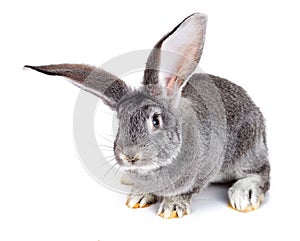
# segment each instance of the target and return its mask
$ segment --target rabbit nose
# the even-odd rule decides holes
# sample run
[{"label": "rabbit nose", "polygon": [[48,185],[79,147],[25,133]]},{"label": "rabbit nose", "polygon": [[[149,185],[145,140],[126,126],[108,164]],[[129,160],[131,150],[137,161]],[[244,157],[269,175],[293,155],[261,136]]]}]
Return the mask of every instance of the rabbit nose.
[{"label": "rabbit nose", "polygon": [[140,158],[138,156],[126,155],[122,153],[119,154],[120,159],[124,160],[122,161],[126,161],[132,163],[133,163],[139,160]]}]

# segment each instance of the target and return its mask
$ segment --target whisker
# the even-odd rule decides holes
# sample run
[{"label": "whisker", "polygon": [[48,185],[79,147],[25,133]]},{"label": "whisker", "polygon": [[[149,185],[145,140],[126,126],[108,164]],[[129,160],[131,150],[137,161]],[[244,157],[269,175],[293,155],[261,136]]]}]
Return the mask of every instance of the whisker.
[{"label": "whisker", "polygon": [[101,152],[102,151],[112,152],[114,150],[109,149],[111,150],[107,149],[104,149],[100,148]]},{"label": "whisker", "polygon": [[109,173],[110,172],[114,169],[113,168],[115,168],[118,163],[117,162],[111,166],[111,168],[109,168],[107,172],[102,176],[105,178],[106,178]]},{"label": "whisker", "polygon": [[102,113],[113,115],[115,113],[111,111],[111,112],[103,110],[101,110],[101,114]]},{"label": "whisker", "polygon": [[102,147],[100,146],[108,148],[113,150],[113,147],[112,146],[104,145],[100,144],[102,145],[96,144],[96,146]]},{"label": "whisker", "polygon": [[103,156],[107,159],[109,159],[113,158],[114,160],[115,156],[116,155],[113,155],[109,156]]},{"label": "whisker", "polygon": [[113,162],[113,160],[108,162],[103,163],[98,167],[101,168],[102,168],[108,165],[111,165]]},{"label": "whisker", "polygon": [[115,160],[115,157],[113,156],[109,156],[111,157],[105,157],[104,156],[105,160],[111,161],[109,160]]},{"label": "whisker", "polygon": [[116,162],[115,158],[109,158],[111,159],[107,158],[105,159],[105,163],[110,163],[110,164],[114,162],[115,160]]},{"label": "whisker", "polygon": [[110,162],[116,159],[114,158],[116,157],[112,156],[110,157],[105,157],[105,159],[103,160]]},{"label": "whisker", "polygon": [[100,169],[104,167],[107,167],[105,166],[112,164],[110,162],[106,162],[104,163],[100,163],[102,164],[97,167],[100,168]]},{"label": "whisker", "polygon": [[95,133],[96,136],[102,136],[113,137],[117,136],[115,134],[105,133],[100,133],[102,134],[98,133]]},{"label": "whisker", "polygon": [[114,176],[115,178],[121,166],[119,165],[114,174]]},{"label": "whisker", "polygon": [[111,165],[112,163],[116,162],[115,158],[113,157],[109,158],[105,158],[105,157],[99,160],[99,166],[97,167],[102,168],[107,165]]},{"label": "whisker", "polygon": [[95,133],[100,136],[104,139],[111,143],[113,143],[113,140],[111,140],[99,133]]},{"label": "whisker", "polygon": [[[101,134],[107,136],[111,137],[115,137],[115,134],[102,133],[104,134]],[[97,132],[96,135],[98,135]]]}]

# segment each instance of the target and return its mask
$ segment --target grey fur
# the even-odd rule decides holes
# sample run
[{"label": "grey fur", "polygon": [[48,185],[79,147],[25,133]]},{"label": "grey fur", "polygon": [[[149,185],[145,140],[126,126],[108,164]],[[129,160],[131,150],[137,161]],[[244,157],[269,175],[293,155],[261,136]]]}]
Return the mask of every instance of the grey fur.
[{"label": "grey fur", "polygon": [[[206,74],[195,74],[187,78],[194,70],[194,66],[175,75],[174,84],[170,86],[172,93],[165,91],[167,84],[159,80],[161,47],[165,40],[177,31],[181,24],[194,24],[201,29],[202,36],[198,37],[188,54],[194,54],[192,66],[199,61],[202,51],[204,40],[206,21],[206,16],[201,14],[195,14],[188,17],[172,31],[156,44],[147,62],[143,82],[143,87],[138,90],[132,90],[127,87],[124,82],[104,71],[83,65],[66,65],[69,71],[62,71],[62,65],[57,65],[37,67],[30,67],[43,73],[66,76],[74,80],[76,85],[87,90],[103,99],[108,105],[117,111],[119,122],[119,129],[114,144],[115,157],[118,163],[127,173],[126,179],[133,183],[132,193],[127,197],[131,207],[136,203],[142,202],[143,206],[161,199],[161,204],[158,213],[166,218],[170,217],[172,211],[176,211],[178,218],[189,212],[189,206],[193,195],[212,183],[236,182],[228,191],[230,204],[240,211],[244,211],[251,205],[256,207],[261,201],[265,193],[269,188],[269,178],[270,168],[268,157],[264,119],[259,109],[242,88],[222,78]],[[159,116],[161,124],[157,130],[151,125],[154,116]],[[82,75],[75,74],[83,70],[88,70]]]},{"label": "grey fur", "polygon": [[42,73],[50,75],[54,75],[67,77],[71,80],[73,84],[89,92],[94,94],[102,99],[106,104],[112,108],[114,108],[118,100],[128,92],[128,88],[124,82],[117,77],[112,74],[105,71],[92,66],[80,64],[61,64],[57,65],[34,66],[26,65],[24,67],[33,69]]}]

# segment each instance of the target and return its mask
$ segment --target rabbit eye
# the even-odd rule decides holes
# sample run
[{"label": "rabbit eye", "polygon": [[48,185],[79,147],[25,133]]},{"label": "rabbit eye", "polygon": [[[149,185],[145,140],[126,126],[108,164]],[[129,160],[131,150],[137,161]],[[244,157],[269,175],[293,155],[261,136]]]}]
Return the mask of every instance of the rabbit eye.
[{"label": "rabbit eye", "polygon": [[152,115],[152,124],[155,129],[158,129],[160,126],[160,120],[158,119],[160,119],[158,115],[154,115],[153,117]]}]

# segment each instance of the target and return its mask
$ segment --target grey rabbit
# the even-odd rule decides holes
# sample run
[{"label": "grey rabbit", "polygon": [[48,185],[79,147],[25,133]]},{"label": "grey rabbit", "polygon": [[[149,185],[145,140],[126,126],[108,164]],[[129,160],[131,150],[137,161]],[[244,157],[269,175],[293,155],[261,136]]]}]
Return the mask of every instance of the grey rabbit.
[{"label": "grey rabbit", "polygon": [[145,207],[159,201],[158,215],[164,218],[181,217],[190,213],[190,205],[193,196],[212,183],[233,183],[228,192],[229,203],[232,208],[242,212],[246,212],[258,208],[270,186],[270,168],[266,143],[266,133],[263,115],[247,94],[244,89],[225,79],[212,75],[200,73],[193,74],[199,62],[204,44],[207,20],[207,15],[196,13],[186,18],[155,45],[148,58],[141,87],[137,89],[130,88],[119,78],[99,68],[81,64],[66,64],[39,66],[24,66],[46,74],[64,76],[68,78],[78,87],[97,96],[107,105],[116,112],[119,120],[119,128],[115,139],[113,148],[116,161],[126,174],[124,180],[132,183],[132,191],[127,200],[127,204],[130,208]]}]

